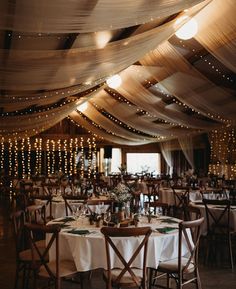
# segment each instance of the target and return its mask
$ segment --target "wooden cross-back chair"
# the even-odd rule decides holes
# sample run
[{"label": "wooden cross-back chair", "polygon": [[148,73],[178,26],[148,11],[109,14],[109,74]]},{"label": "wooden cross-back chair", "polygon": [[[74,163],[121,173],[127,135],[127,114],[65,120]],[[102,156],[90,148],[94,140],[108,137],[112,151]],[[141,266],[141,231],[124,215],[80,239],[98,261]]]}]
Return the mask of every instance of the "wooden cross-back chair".
[{"label": "wooden cross-back chair", "polygon": [[[178,253],[178,257],[177,258],[161,262],[156,270],[151,268],[150,277],[150,284],[155,285],[155,281],[158,280],[156,273],[154,278],[152,278],[153,274],[153,271],[166,274],[167,276],[167,287],[164,288],[170,288],[169,279],[172,278],[176,279],[177,288],[180,289],[185,285],[191,283],[195,283],[197,289],[201,289],[201,285],[198,267],[198,253],[199,243],[201,232],[201,226],[205,218],[201,218],[193,221],[186,221],[179,223]],[[186,248],[187,252],[183,257],[182,251],[182,247],[184,243]],[[161,285],[156,287],[162,287]]]},{"label": "wooden cross-back chair", "polygon": [[209,259],[211,251],[213,256],[215,257],[219,250],[222,250],[222,244],[226,242],[228,246],[227,249],[228,249],[231,267],[233,270],[234,264],[233,258],[232,241],[232,236],[236,233],[231,227],[230,220],[231,204],[230,200],[224,199],[226,200],[216,200],[202,199],[205,206],[207,223],[207,251],[206,258]]},{"label": "wooden cross-back chair", "polygon": [[201,210],[197,207],[189,205],[188,205],[184,207],[184,215],[185,221],[190,221],[198,219],[201,217]]},{"label": "wooden cross-back chair", "polygon": [[150,211],[152,207],[153,209],[154,214],[159,213],[164,216],[168,216],[170,212],[170,209],[168,204],[163,202],[155,201],[153,202],[144,202],[144,208],[147,203],[147,206],[148,204]]},{"label": "wooden cross-back chair", "polygon": [[87,201],[88,209],[90,212],[91,214],[93,211],[91,208],[91,206],[95,206],[104,205],[106,206],[106,212],[111,211],[109,212],[114,212],[114,200],[104,199],[106,200],[98,199],[91,199]]},{"label": "wooden cross-back chair", "polygon": [[[31,206],[31,208],[24,210],[26,211],[20,210],[15,212],[11,214],[11,218],[13,226],[13,230],[15,239],[16,249],[16,268],[15,283],[14,288],[16,289],[18,286],[21,271],[23,274],[23,283],[21,288],[28,288],[28,283],[30,278],[30,274],[32,271],[32,256],[30,246],[26,234],[25,229],[25,225],[26,221],[30,222],[34,220],[28,215],[34,212],[35,206]],[[38,235],[36,240],[39,250],[43,250],[45,248],[45,244],[44,235]]]},{"label": "wooden cross-back chair", "polygon": [[24,229],[25,219],[25,213],[22,209],[11,214],[11,218],[13,227],[13,231],[14,235],[16,250],[16,267],[15,280],[14,289],[18,288],[18,285],[21,271],[23,274],[23,282],[22,287],[25,288],[26,284],[26,276],[28,272],[31,259],[29,258],[30,254],[27,254],[25,237],[23,227]]},{"label": "wooden cross-back chair", "polygon": [[178,208],[182,208],[184,205],[189,203],[189,187],[183,187],[173,186],[172,188],[175,200],[175,206]]},{"label": "wooden cross-back chair", "polygon": [[65,204],[65,210],[66,216],[74,214],[73,213],[73,207],[71,206],[78,204],[76,205],[83,204],[87,203],[87,201],[88,197],[86,196],[79,196],[67,195],[63,195],[63,197]]},{"label": "wooden cross-back chair", "polygon": [[[30,244],[32,257],[32,268],[34,271],[34,281],[33,288],[37,288],[37,278],[44,278],[48,279],[54,283],[55,289],[61,289],[61,279],[65,277],[71,277],[77,274],[77,270],[73,261],[67,260],[60,260],[60,253],[59,238],[60,226],[56,225],[48,225],[48,226],[36,224],[32,224],[26,223],[25,226],[27,234],[28,239]],[[48,240],[47,244],[43,250],[39,247],[37,241],[36,236],[40,233],[48,235]],[[48,260],[49,250],[55,250],[55,260],[51,261]]]},{"label": "wooden cross-back chair", "polygon": [[44,224],[45,225],[47,220],[46,219],[46,205],[30,205],[32,206],[27,206],[25,211],[26,215],[26,221],[30,223],[40,224]]},{"label": "wooden cross-back chair", "polygon": [[43,201],[41,202],[45,202],[45,211],[46,209],[45,214],[46,220],[52,220],[54,217],[52,213],[52,202],[53,196],[50,194],[35,194],[30,196],[31,199],[37,199]]},{"label": "wooden cross-back chair", "polygon": [[147,190],[148,191],[143,194],[148,197],[148,201],[151,202],[153,199],[153,201],[157,201],[159,196],[159,183],[149,182],[146,183]]},{"label": "wooden cross-back chair", "polygon": [[[107,260],[107,270],[104,271],[104,279],[107,284],[107,289],[111,289],[113,286],[125,288],[130,287],[137,287],[145,289],[147,288],[146,275],[146,261],[147,255],[148,241],[151,231],[150,227],[128,228],[121,228],[103,227],[100,231],[104,234]],[[140,240],[140,243],[133,253],[130,259],[127,262],[116,246],[112,238],[123,237],[137,237],[139,236],[143,236],[142,240]],[[110,248],[113,249],[116,256],[122,264],[124,268],[112,268],[110,252]],[[140,253],[143,248],[143,252],[142,269],[134,268],[133,269],[132,264],[137,257]]]},{"label": "wooden cross-back chair", "polygon": [[189,187],[186,187],[172,186],[172,190],[173,190],[175,204],[174,209],[174,215],[177,217],[183,218],[183,212],[184,207],[188,205],[189,203]]}]

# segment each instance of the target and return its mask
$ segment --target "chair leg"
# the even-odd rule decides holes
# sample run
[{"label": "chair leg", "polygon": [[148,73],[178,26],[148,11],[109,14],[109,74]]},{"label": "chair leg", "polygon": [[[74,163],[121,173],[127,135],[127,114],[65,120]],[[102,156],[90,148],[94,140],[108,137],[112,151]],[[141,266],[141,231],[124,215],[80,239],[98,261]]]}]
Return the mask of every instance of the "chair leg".
[{"label": "chair leg", "polygon": [[152,281],[153,273],[154,269],[152,268],[150,268],[149,271],[149,283],[148,288],[151,289],[152,285]]},{"label": "chair leg", "polygon": [[169,282],[170,284],[169,280],[170,282],[169,278],[170,280],[169,275],[167,272],[167,289],[171,288],[169,286]]},{"label": "chair leg", "polygon": [[178,279],[178,283],[177,287],[178,289],[182,289],[183,278],[182,273],[180,274],[178,274],[178,277],[177,281]]},{"label": "chair leg", "polygon": [[231,265],[231,268],[233,271],[234,267],[234,262],[233,258],[232,247],[231,237],[229,234],[228,238],[229,248],[230,261]]},{"label": "chair leg", "polygon": [[16,265],[15,279],[14,288],[15,289],[19,288],[18,287],[19,273],[20,268],[18,267],[20,267],[18,263]]},{"label": "chair leg", "polygon": [[23,282],[22,287],[24,289],[26,289],[26,277],[27,273],[26,275],[27,271],[27,267],[25,266],[24,265],[23,272],[23,277],[21,278],[23,278],[22,282],[23,280],[22,284]]},{"label": "chair leg", "polygon": [[83,289],[84,285],[83,287],[84,283],[83,285],[84,282],[84,279],[83,272],[80,272],[80,285],[81,289]]},{"label": "chair leg", "polygon": [[196,289],[202,289],[201,282],[199,274],[199,270],[197,268],[196,271]]}]

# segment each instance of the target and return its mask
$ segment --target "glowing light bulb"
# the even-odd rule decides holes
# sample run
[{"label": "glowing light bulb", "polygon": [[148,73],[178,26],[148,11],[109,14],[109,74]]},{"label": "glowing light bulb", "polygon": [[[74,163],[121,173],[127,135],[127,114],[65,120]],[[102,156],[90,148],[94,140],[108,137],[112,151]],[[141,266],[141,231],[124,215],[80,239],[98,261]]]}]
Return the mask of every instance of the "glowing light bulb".
[{"label": "glowing light bulb", "polygon": [[[175,34],[178,38],[185,40],[189,39],[193,37],[197,34],[198,30],[198,26],[197,21],[193,18],[186,22],[180,29],[179,28]],[[185,19],[190,17],[184,16],[176,21],[176,25],[177,24],[183,21]]]},{"label": "glowing light bulb", "polygon": [[89,103],[85,102],[83,103],[77,107],[78,110],[82,112],[83,112],[88,108],[88,104]]},{"label": "glowing light bulb", "polygon": [[121,77],[117,74],[115,75],[114,75],[106,80],[107,85],[111,88],[115,89],[119,87],[121,85],[122,81]]}]

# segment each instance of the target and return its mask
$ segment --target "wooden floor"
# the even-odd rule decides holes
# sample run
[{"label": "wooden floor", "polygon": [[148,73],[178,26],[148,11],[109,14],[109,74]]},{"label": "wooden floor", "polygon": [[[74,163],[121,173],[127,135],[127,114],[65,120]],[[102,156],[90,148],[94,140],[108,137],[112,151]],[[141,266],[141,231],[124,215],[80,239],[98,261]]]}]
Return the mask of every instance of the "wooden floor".
[{"label": "wooden floor", "polygon": [[[0,202],[0,289],[13,289],[14,280],[15,274],[15,250],[12,232],[11,225],[9,218],[10,212],[10,205],[8,201],[1,199]],[[234,272],[229,268],[214,267],[200,265],[200,273],[202,284],[202,289],[213,289],[217,288],[228,289],[236,289],[236,268]],[[84,282],[84,289],[101,289],[106,287],[102,279],[102,270],[97,270],[93,272],[91,280],[88,280],[86,273]],[[63,282],[62,289],[68,289],[81,288],[79,283]],[[194,285],[188,285],[184,288],[194,288]],[[176,288],[174,282],[172,284],[172,288]],[[236,255],[236,252],[233,253]]]}]

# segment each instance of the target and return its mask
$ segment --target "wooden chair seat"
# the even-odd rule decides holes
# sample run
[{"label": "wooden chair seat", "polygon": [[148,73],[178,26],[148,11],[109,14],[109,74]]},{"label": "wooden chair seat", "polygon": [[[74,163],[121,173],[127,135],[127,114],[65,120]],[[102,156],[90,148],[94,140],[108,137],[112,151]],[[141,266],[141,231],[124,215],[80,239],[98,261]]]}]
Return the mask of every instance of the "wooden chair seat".
[{"label": "wooden chair seat", "polygon": [[[130,286],[134,284],[133,278],[131,277],[130,273],[126,272],[122,277],[119,282],[120,286],[120,287],[125,286],[131,285]],[[123,269],[116,268],[111,270],[111,281],[113,282],[117,279],[120,274],[122,270]],[[137,278],[137,280],[141,285],[143,271],[141,269],[133,268],[132,269],[132,270]],[[107,279],[108,279],[108,271],[105,270],[104,273],[104,278]]]},{"label": "wooden chair seat", "polygon": [[[31,262],[32,260],[32,253],[31,249],[26,249],[28,250],[24,250],[20,252],[19,253],[19,257],[21,261],[27,262]],[[39,250],[41,253],[45,251],[45,240],[41,240],[37,242]],[[34,254],[37,256],[36,250],[34,250]],[[40,260],[39,258],[38,256],[38,260]],[[47,260],[49,259],[47,256]]]},{"label": "wooden chair seat", "polygon": [[[172,273],[175,272],[177,273],[179,269],[178,264],[178,258],[176,258],[171,260],[160,262],[160,263],[158,268],[163,272],[169,273],[168,272]],[[181,260],[181,271],[186,266],[188,261],[189,261],[189,258],[182,257]],[[186,273],[192,273],[194,270],[195,266],[193,262],[191,262],[187,268],[186,271]]]},{"label": "wooden chair seat", "polygon": [[[77,270],[73,261],[67,260],[61,260],[60,263],[60,273],[59,273],[61,278],[70,275],[76,274],[77,272]],[[48,278],[50,278],[49,274],[45,267],[43,266],[39,267],[38,276]],[[51,272],[55,275],[56,275],[56,263],[57,262],[53,261],[47,264]]]}]

